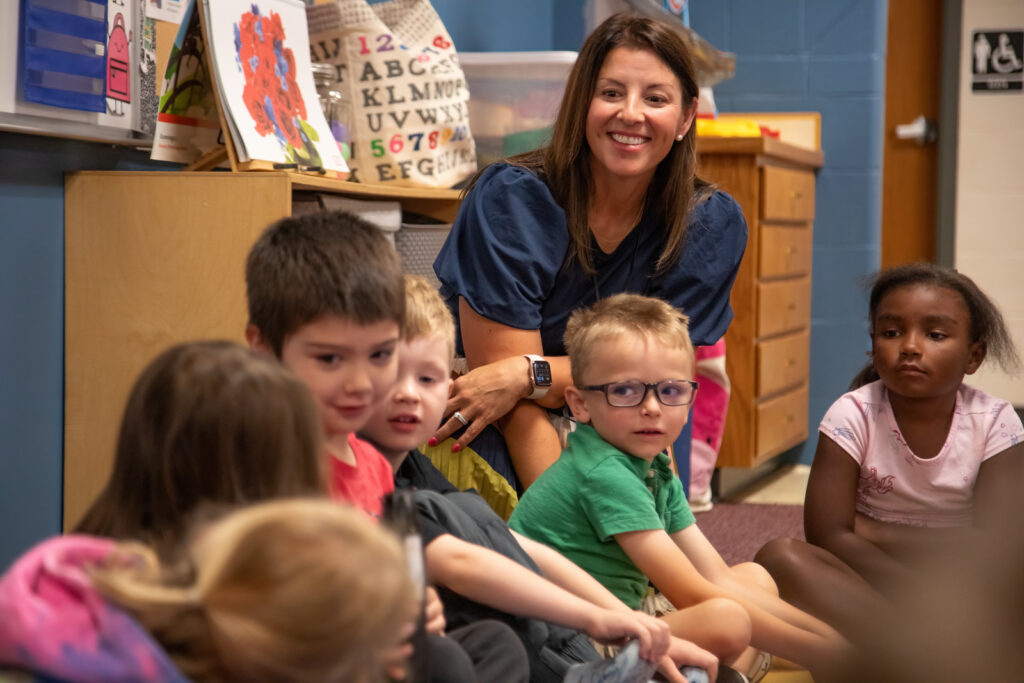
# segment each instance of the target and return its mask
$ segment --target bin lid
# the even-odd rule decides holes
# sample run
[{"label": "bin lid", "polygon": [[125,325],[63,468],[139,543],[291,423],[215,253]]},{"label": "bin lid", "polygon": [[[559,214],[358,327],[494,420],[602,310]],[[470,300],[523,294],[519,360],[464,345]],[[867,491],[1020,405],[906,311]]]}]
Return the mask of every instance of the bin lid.
[{"label": "bin lid", "polygon": [[575,62],[578,53],[574,51],[526,51],[522,52],[458,52],[458,59],[464,70],[485,75],[490,78],[508,78],[523,79],[525,69],[533,77],[549,72],[558,77],[564,77]]}]

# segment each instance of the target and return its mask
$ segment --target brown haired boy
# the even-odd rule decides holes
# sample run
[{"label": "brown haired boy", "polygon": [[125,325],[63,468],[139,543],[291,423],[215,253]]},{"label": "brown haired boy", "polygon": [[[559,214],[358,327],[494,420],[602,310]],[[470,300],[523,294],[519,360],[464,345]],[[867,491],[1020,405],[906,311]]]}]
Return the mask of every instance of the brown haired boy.
[{"label": "brown haired boy", "polygon": [[326,448],[329,455],[331,494],[349,501],[377,517],[382,511],[381,497],[393,490],[392,468],[376,449],[354,435],[370,418],[375,403],[387,393],[396,379],[397,365],[395,353],[405,314],[405,298],[399,256],[379,230],[359,218],[339,211],[283,219],[271,225],[254,245],[247,259],[246,274],[249,315],[246,337],[252,348],[274,355],[309,386],[316,399],[325,431]]}]

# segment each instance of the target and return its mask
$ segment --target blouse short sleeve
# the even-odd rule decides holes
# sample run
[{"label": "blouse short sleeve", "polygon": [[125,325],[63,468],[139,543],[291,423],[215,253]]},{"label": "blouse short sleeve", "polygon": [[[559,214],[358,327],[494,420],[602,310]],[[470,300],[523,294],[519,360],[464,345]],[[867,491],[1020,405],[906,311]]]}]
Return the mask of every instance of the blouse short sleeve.
[{"label": "blouse short sleeve", "polygon": [[[982,449],[982,460],[984,461],[1016,445],[1024,442],[1024,425],[1011,404],[1001,399],[996,399],[985,394],[992,404],[991,406],[985,405],[991,418]],[[972,398],[983,393],[971,387]]]},{"label": "blouse short sleeve", "polygon": [[881,411],[881,402],[883,398],[881,390],[881,383],[877,382],[877,387],[871,385],[846,393],[834,402],[823,417],[819,427],[819,433],[829,437],[859,465],[863,464],[870,440],[869,421],[876,422]]},{"label": "blouse short sleeve", "polygon": [[564,260],[569,244],[564,212],[554,200],[546,184],[529,170],[506,164],[494,164],[482,174],[461,205],[450,235],[434,263],[434,269],[441,283],[441,294],[453,309],[459,297],[463,297],[474,311],[485,318],[519,329],[539,329],[542,322],[542,309]]},{"label": "blouse short sleeve", "polygon": [[714,192],[709,198],[695,207],[678,261],[667,273],[656,278],[648,294],[668,301],[683,311],[690,319],[690,336],[695,346],[710,346],[717,342],[725,333],[733,317],[730,301],[731,289],[747,244],[748,230],[741,208],[731,196],[722,192]]}]

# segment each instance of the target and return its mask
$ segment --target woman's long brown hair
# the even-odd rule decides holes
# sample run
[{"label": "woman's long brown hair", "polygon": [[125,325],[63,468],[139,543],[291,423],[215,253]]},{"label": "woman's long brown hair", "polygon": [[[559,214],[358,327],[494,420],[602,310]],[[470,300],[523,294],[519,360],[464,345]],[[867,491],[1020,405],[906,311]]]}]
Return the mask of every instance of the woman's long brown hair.
[{"label": "woman's long brown hair", "polygon": [[[590,148],[586,138],[586,121],[600,71],[609,52],[620,46],[651,51],[670,68],[678,78],[682,87],[684,107],[689,106],[698,95],[698,87],[687,48],[680,37],[671,27],[651,19],[621,12],[606,20],[587,38],[571,71],[553,131],[551,144],[544,148],[512,157],[507,162],[541,174],[557,203],[564,209],[571,239],[570,259],[576,259],[587,273],[594,272],[588,212],[594,188],[590,165]],[[656,266],[657,273],[664,272],[677,259],[682,247],[690,214],[697,200],[711,191],[711,186],[696,178],[696,128],[694,124],[658,166],[644,201],[644,211],[656,210],[666,225],[665,244]]]}]

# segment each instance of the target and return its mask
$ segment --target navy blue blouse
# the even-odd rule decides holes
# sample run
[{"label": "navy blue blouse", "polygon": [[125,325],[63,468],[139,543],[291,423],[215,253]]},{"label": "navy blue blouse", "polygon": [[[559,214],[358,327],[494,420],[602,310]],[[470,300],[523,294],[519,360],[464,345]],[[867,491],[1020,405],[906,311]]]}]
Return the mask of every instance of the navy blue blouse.
[{"label": "navy blue blouse", "polygon": [[[442,294],[459,324],[458,297],[463,297],[474,311],[487,319],[519,329],[540,329],[545,356],[565,356],[563,337],[568,318],[574,310],[593,304],[597,299],[626,291],[665,299],[689,315],[691,337],[695,345],[711,345],[723,336],[733,316],[728,298],[747,242],[747,227],[739,205],[729,195],[718,191],[695,208],[677,263],[661,275],[652,275],[664,245],[663,223],[647,213],[611,254],[604,253],[592,239],[596,274],[587,274],[575,260],[567,264],[570,241],[564,210],[555,202],[547,185],[530,170],[502,163],[489,166],[463,201],[450,235],[434,263]],[[461,330],[457,337],[461,351]]]}]

